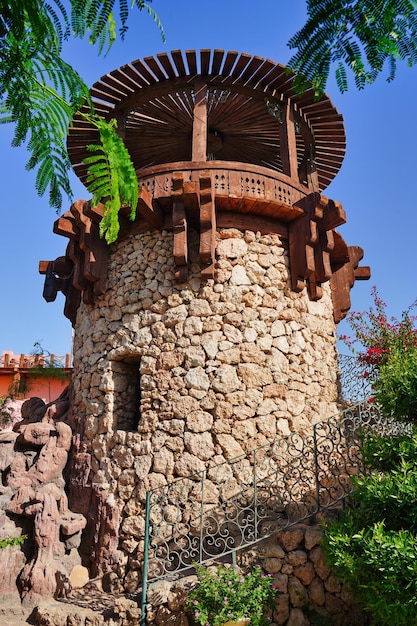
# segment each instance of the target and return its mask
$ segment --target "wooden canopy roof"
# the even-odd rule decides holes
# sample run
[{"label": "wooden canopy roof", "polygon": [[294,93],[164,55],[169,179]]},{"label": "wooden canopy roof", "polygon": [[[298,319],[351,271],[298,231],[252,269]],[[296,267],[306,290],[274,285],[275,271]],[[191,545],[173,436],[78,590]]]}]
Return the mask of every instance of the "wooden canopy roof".
[{"label": "wooden canopy roof", "polygon": [[[289,107],[294,130],[296,157],[299,183],[307,185],[307,174],[314,168],[318,190],[324,190],[340,169],[345,151],[345,135],[342,117],[326,95],[316,102],[312,89],[297,97],[293,87],[294,75],[283,66],[268,59],[234,51],[208,50],[182,52],[178,50],[134,61],[102,77],[91,89],[97,112],[107,119],[117,118],[118,127],[137,170],[167,163],[211,160],[249,163],[287,174],[283,145],[288,139],[282,129],[283,117]],[[97,143],[96,130],[86,122],[76,117],[68,137],[68,149],[71,161],[78,176],[85,181],[86,169],[82,162],[87,155],[86,145]],[[196,123],[200,123],[197,103],[203,89],[205,123],[203,127],[206,135],[204,152],[196,156],[195,149]]]}]

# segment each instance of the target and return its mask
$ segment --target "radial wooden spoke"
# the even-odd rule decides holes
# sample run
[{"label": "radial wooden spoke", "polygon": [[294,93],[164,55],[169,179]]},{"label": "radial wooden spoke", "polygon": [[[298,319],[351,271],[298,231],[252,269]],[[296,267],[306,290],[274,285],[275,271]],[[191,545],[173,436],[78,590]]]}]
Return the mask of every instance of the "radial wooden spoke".
[{"label": "radial wooden spoke", "polygon": [[224,52],[225,51],[216,49],[214,52],[212,68],[212,74],[215,75],[219,74],[221,65],[224,56]]},{"label": "radial wooden spoke", "polygon": [[192,76],[198,73],[197,64],[196,52],[192,50],[187,50],[186,53],[186,57],[189,70],[189,74]]},{"label": "radial wooden spoke", "polygon": [[157,61],[154,57],[145,57],[143,60],[156,77],[160,80],[164,80],[167,78],[166,74],[165,74]]},{"label": "radial wooden spoke", "polygon": [[157,55],[158,58],[160,62],[167,74],[169,78],[175,78],[176,74],[168,55],[166,53],[162,53]]},{"label": "radial wooden spoke", "polygon": [[209,74],[210,60],[210,56],[211,52],[209,49],[205,49],[200,51],[201,73],[204,76]]},{"label": "radial wooden spoke", "polygon": [[145,65],[142,60],[137,60],[132,63],[132,64],[136,71],[151,85],[157,82],[157,78],[151,73]]},{"label": "radial wooden spoke", "polygon": [[146,87],[147,83],[135,70],[131,64],[126,64],[120,68],[122,72],[126,74],[131,80],[132,82],[137,84],[137,89],[140,89],[142,87]]},{"label": "radial wooden spoke", "polygon": [[176,50],[171,53],[174,63],[178,73],[178,76],[185,76],[187,72],[184,63],[182,55],[182,53],[180,50]]},{"label": "radial wooden spoke", "polygon": [[221,74],[224,76],[226,76],[230,75],[230,72],[238,56],[238,52],[234,51],[231,51],[227,53],[227,54]]}]

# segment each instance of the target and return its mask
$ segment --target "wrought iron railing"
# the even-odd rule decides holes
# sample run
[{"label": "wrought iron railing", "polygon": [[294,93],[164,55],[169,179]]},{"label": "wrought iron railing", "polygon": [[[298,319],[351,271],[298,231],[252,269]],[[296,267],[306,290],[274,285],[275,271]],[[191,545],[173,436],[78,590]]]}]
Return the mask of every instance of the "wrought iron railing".
[{"label": "wrought iron railing", "polygon": [[364,472],[359,447],[363,432],[371,429],[382,434],[394,434],[405,429],[403,425],[388,421],[373,403],[358,403],[345,410],[342,415],[314,425],[307,430],[278,440],[254,450],[249,454],[209,468],[191,477],[179,479],[166,486],[150,491],[147,498],[146,559],[148,580],[169,577],[191,567],[193,562],[200,562],[226,555],[250,545],[278,530],[287,528],[340,503],[351,491],[351,476]]},{"label": "wrought iron railing", "polygon": [[349,355],[339,355],[338,358],[340,391],[341,400],[346,403],[359,402],[366,400],[372,395],[372,381],[371,377],[367,376],[367,369],[363,362],[355,356]]}]

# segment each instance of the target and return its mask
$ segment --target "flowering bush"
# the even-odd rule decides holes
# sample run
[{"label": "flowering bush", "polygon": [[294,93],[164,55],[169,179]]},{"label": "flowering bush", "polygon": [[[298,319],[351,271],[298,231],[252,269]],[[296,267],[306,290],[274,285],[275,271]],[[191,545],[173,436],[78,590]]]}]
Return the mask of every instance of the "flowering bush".
[{"label": "flowering bush", "polygon": [[274,600],[279,593],[273,584],[271,577],[264,575],[259,567],[255,567],[248,574],[243,574],[233,567],[221,566],[210,568],[195,565],[198,580],[196,584],[188,593],[186,601],[186,608],[193,615],[194,621],[202,626],[221,626],[232,620],[236,621],[243,618],[250,618],[249,626],[262,626],[268,624],[267,612],[274,607]]},{"label": "flowering bush", "polygon": [[[403,312],[401,320],[394,318],[388,319],[386,312],[386,304],[380,297],[377,291],[374,287],[372,291],[375,305],[364,313],[350,313],[347,320],[355,335],[353,339],[346,336],[341,337],[352,350],[357,353],[360,361],[366,366],[365,377],[371,377],[376,400],[387,416],[417,420],[417,330],[414,326],[417,317],[410,315],[410,310],[416,306],[416,302]],[[363,348],[358,351],[355,347],[358,342]]]}]

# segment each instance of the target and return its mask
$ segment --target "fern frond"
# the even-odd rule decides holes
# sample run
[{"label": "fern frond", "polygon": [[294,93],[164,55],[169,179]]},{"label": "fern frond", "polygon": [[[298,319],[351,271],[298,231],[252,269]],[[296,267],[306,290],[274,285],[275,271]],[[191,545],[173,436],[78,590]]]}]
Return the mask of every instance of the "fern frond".
[{"label": "fern frond", "polygon": [[118,214],[121,206],[126,205],[131,207],[130,219],[134,219],[138,200],[138,184],[135,170],[129,154],[123,142],[117,134],[115,120],[107,122],[97,115],[88,119],[96,127],[99,132],[101,144],[87,147],[94,153],[83,161],[88,167],[86,182],[87,188],[93,197],[92,202],[95,206],[101,202],[105,207],[102,219],[100,223],[100,235],[105,237],[108,243],[114,242],[117,238],[119,230]]}]

